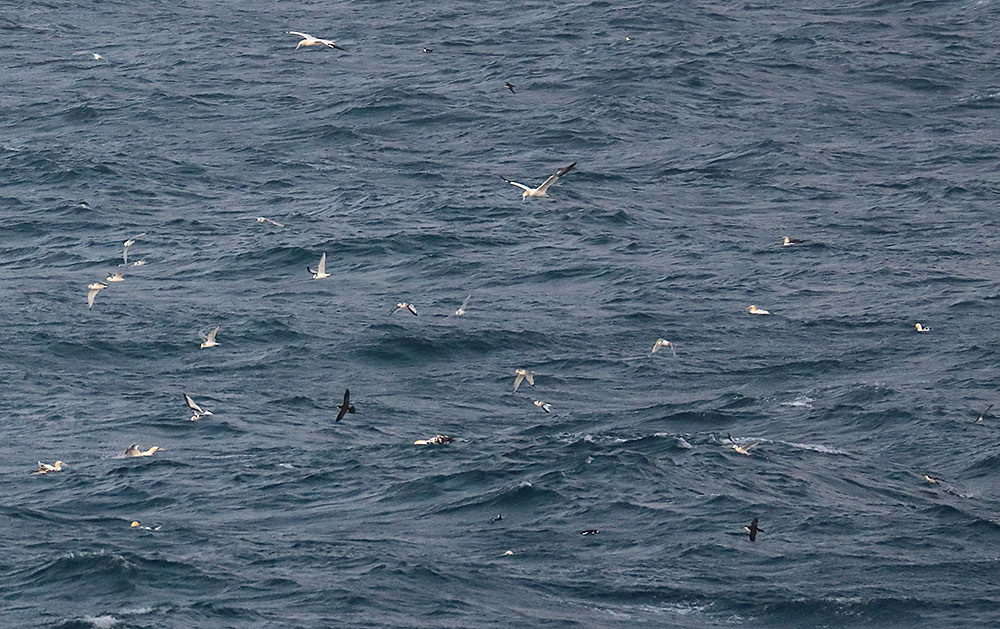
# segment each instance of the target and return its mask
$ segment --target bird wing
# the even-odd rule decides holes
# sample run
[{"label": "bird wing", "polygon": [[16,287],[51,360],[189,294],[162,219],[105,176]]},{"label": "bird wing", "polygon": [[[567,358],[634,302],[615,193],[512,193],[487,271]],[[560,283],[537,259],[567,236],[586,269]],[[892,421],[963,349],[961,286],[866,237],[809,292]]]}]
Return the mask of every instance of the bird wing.
[{"label": "bird wing", "polygon": [[127,245],[123,247],[123,262],[124,266],[128,266],[128,245]]},{"label": "bird wing", "polygon": [[96,294],[98,293],[100,289],[91,289],[88,293],[87,298],[88,308],[92,308]]},{"label": "bird wing", "polygon": [[321,257],[320,261],[317,268],[317,274],[325,274],[326,254],[324,253]]},{"label": "bird wing", "polygon": [[529,385],[534,386],[533,375],[531,372],[526,372],[525,376],[529,384]]},{"label": "bird wing", "polygon": [[755,442],[743,447],[744,451],[748,451],[752,448],[756,447],[759,443],[760,442]]},{"label": "bird wing", "polygon": [[551,176],[538,188],[538,192],[545,192],[550,186],[554,185],[559,178],[567,173],[575,167],[576,161],[569,166],[559,169],[556,173]]},{"label": "bird wing", "polygon": [[417,316],[417,313],[415,307],[411,304],[407,304],[407,309],[415,316]]},{"label": "bird wing", "polygon": [[524,379],[526,375],[522,373],[518,373],[516,376],[514,383],[514,392],[516,392],[521,383]]},{"label": "bird wing", "polygon": [[469,294],[464,300],[461,306],[460,305],[460,310],[465,310],[471,298],[471,294]]},{"label": "bird wing", "polygon": [[345,407],[349,407],[350,403],[350,394],[349,389],[345,389],[345,393],[344,395],[343,402]]},{"label": "bird wing", "polygon": [[347,408],[346,405],[343,407],[341,407],[336,419],[337,422],[341,421],[347,412]]},{"label": "bird wing", "polygon": [[283,227],[284,225],[273,220],[269,219],[265,219],[267,223],[271,224],[278,227]]},{"label": "bird wing", "polygon": [[185,393],[183,394],[185,401],[186,405],[192,410],[200,414],[204,414],[203,409],[189,396]]},{"label": "bird wing", "polygon": [[331,41],[329,40],[321,40],[323,43],[329,47],[340,50],[345,51],[347,50]]},{"label": "bird wing", "polygon": [[300,32],[290,31],[287,33],[299,36],[305,39],[316,39],[316,38],[308,34]]},{"label": "bird wing", "polygon": [[217,327],[210,331],[205,338],[205,341],[210,342],[214,342],[216,336],[220,329],[221,328],[217,326]]},{"label": "bird wing", "polygon": [[390,312],[390,316],[400,309],[400,308],[397,304]]},{"label": "bird wing", "polygon": [[525,191],[530,191],[533,189],[525,185],[505,178],[501,176],[502,179],[506,182],[522,189]]}]

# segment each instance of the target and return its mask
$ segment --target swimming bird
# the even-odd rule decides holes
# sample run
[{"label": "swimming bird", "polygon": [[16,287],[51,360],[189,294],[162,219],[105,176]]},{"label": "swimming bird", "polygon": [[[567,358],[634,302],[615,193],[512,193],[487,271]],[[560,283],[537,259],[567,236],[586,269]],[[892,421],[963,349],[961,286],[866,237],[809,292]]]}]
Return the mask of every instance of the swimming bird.
[{"label": "swimming bird", "polygon": [[307,270],[313,274],[312,279],[323,279],[332,276],[325,271],[326,263],[326,255],[325,251],[322,255],[316,270],[314,270],[307,265]]},{"label": "swimming bird", "polygon": [[530,372],[523,369],[516,369],[515,372],[514,388],[513,391],[516,392],[524,379],[527,379],[528,383],[532,386],[534,385],[533,378],[533,372]]},{"label": "swimming bird", "polygon": [[515,85],[514,85],[509,82],[505,82],[503,86],[509,89],[512,94],[515,93]]},{"label": "swimming bird", "polygon": [[518,187],[523,190],[522,197],[522,202],[529,197],[547,197],[547,189],[556,183],[559,178],[572,170],[576,166],[576,161],[568,166],[560,169],[554,174],[547,178],[541,185],[536,188],[531,188],[523,184],[501,177],[505,181],[510,184]]},{"label": "swimming bird", "polygon": [[783,240],[783,246],[790,246],[798,244],[803,244],[805,241],[798,239],[792,239],[784,235]]},{"label": "swimming bird", "polygon": [[993,406],[993,404],[990,404],[978,417],[978,419],[973,423],[978,423],[982,422],[984,418],[989,411]]},{"label": "swimming bird", "polygon": [[924,480],[931,484],[936,484],[939,482],[938,480],[933,478],[926,474],[924,474],[923,477]]},{"label": "swimming bird", "polygon": [[426,47],[422,49],[423,53],[428,53],[432,52],[432,49],[426,48]]},{"label": "swimming bird", "polygon": [[184,393],[183,396],[186,404],[194,413],[189,421],[196,421],[205,416],[210,416],[214,414],[209,411],[202,409],[191,397]]},{"label": "swimming bird", "polygon": [[735,451],[740,454],[750,456],[750,449],[757,446],[759,442],[752,443],[746,446],[740,446],[729,434],[729,439],[732,443],[731,447]]},{"label": "swimming bird", "polygon": [[751,305],[748,310],[750,315],[768,315],[772,314],[769,311],[759,308],[755,305]]},{"label": "swimming bird", "polygon": [[600,531],[597,529],[590,529],[586,530],[580,531],[580,534],[584,536],[593,535],[597,535]]},{"label": "swimming bird", "polygon": [[754,518],[749,526],[744,526],[744,530],[748,532],[750,541],[754,542],[758,533],[766,532],[758,527],[758,518]]},{"label": "swimming bird", "polygon": [[542,409],[544,412],[549,413],[551,412],[551,404],[542,402],[541,400],[536,400],[532,403],[536,406]]},{"label": "swimming bird", "polygon": [[464,300],[461,305],[451,316],[463,316],[466,312],[466,308],[471,298],[471,294],[469,294]]},{"label": "swimming bird", "polygon": [[278,227],[284,227],[284,225],[275,221],[262,216],[256,218],[256,222],[267,224]]},{"label": "swimming bird", "polygon": [[921,323],[915,323],[915,328],[918,333],[923,333],[931,331],[932,330],[928,327],[923,326]]},{"label": "swimming bird", "polygon": [[497,515],[492,518],[491,517],[491,522],[494,522],[502,520],[502,514],[498,513]]},{"label": "swimming bird", "polygon": [[89,291],[87,297],[88,309],[92,309],[96,295],[101,290],[108,287],[108,284],[101,282],[96,282],[88,285]]},{"label": "swimming bird", "polygon": [[390,316],[400,309],[405,309],[415,316],[417,316],[416,310],[414,306],[405,302],[400,302],[390,311]]},{"label": "swimming bird", "polygon": [[414,441],[414,445],[438,445],[452,443],[455,439],[451,437],[446,435],[437,435],[429,439],[422,439]]},{"label": "swimming bird", "polygon": [[333,41],[325,39],[318,38],[305,33],[291,31],[287,33],[296,35],[302,38],[296,47],[296,50],[301,47],[318,46],[325,46],[344,51],[345,49],[335,44]]},{"label": "swimming bird", "polygon": [[504,556],[513,556],[514,554],[515,553],[511,550],[507,550],[506,552],[505,550]]},{"label": "swimming bird", "polygon": [[98,53],[91,52],[87,51],[78,51],[72,53],[72,56],[84,55],[88,55],[94,60],[102,60],[107,61],[103,56]]},{"label": "swimming bird", "polygon": [[336,419],[337,422],[341,421],[346,414],[349,413],[353,414],[357,411],[354,406],[350,404],[350,394],[349,389],[345,389],[343,404],[338,406],[340,410]]},{"label": "swimming bird", "polygon": [[108,282],[120,282],[124,281],[124,277],[123,272],[117,271],[112,275],[107,277],[106,280]]},{"label": "swimming bird", "polygon": [[676,357],[676,353],[674,344],[664,339],[660,338],[661,339],[657,339],[651,351],[651,355],[656,353],[661,347],[669,347],[672,352],[674,357]]},{"label": "swimming bird", "polygon": [[136,457],[152,456],[156,452],[162,450],[159,446],[154,446],[145,451],[140,450],[137,446],[137,444],[131,444],[127,449],[124,456],[129,458]]},{"label": "swimming bird", "polygon": [[37,460],[37,469],[32,473],[39,474],[44,474],[61,471],[63,466],[63,462],[58,460],[52,465],[50,465]]},{"label": "swimming bird", "polygon": [[151,526],[145,525],[141,525],[139,521],[132,521],[130,525],[130,529],[139,529],[151,531],[156,531],[160,530],[162,525]]},{"label": "swimming bird", "polygon": [[205,334],[200,332],[199,335],[203,341],[200,345],[200,348],[208,348],[220,345],[216,340],[216,336],[220,329],[220,327],[218,326]]}]

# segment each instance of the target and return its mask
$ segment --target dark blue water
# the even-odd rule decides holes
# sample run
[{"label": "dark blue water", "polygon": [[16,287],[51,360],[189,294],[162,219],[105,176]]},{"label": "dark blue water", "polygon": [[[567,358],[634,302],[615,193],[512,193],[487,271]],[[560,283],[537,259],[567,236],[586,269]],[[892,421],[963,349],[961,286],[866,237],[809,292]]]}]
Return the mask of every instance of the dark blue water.
[{"label": "dark blue water", "polygon": [[[1000,415],[973,421],[997,397],[1000,287],[1000,77],[1000,9],[995,1],[818,3],[799,9],[763,2],[148,2],[6,3],[0,9],[0,279],[0,418],[0,625],[62,627],[987,626],[998,621]],[[130,250],[131,267],[86,309],[87,286],[117,270],[124,239],[146,232]],[[542,198],[525,201],[501,176],[535,185],[571,161],[579,164]],[[296,49],[291,29],[331,38],[349,50]],[[186,392],[215,415],[192,423],[180,393]],[[124,459],[129,443],[164,448],[150,458]],[[516,368],[534,370],[536,384],[511,393]],[[311,280],[307,271],[325,251],[331,279]],[[358,413],[333,421],[348,386]],[[67,465],[59,474],[31,475],[37,460]],[[200,349],[198,333],[217,326],[219,347]],[[439,448],[412,444],[440,433],[457,440]],[[764,530],[752,544],[741,528],[756,516]],[[678,352],[648,353],[660,336],[676,343]],[[420,316],[388,312],[397,301],[414,303]],[[746,457],[731,449],[728,436],[754,446]],[[748,315],[750,303],[771,310],[769,318]],[[466,316],[446,318],[471,294]],[[133,519],[161,530],[130,530]],[[785,234],[806,243],[782,248]]]}]

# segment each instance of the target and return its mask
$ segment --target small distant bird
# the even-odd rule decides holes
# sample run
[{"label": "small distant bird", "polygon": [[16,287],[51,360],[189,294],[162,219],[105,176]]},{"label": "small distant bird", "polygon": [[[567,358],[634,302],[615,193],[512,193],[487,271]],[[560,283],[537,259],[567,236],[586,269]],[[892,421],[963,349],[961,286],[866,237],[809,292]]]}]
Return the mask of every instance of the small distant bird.
[{"label": "small distant bird", "polygon": [[762,533],[766,531],[758,527],[758,518],[754,518],[749,526],[744,526],[744,530],[748,532],[750,541],[754,542],[758,533]]},{"label": "small distant bird", "polygon": [[137,446],[137,444],[131,444],[127,449],[124,456],[129,458],[134,457],[141,457],[152,456],[156,452],[162,450],[159,446],[154,446],[144,451],[140,450]]},{"label": "small distant bird", "polygon": [[193,414],[190,421],[196,421],[205,416],[210,416],[214,413],[203,409],[190,397],[185,392],[183,395],[186,405],[192,410]]},{"label": "small distant bird", "polygon": [[64,465],[62,461],[57,461],[52,465],[46,464],[39,461],[37,463],[37,469],[32,473],[39,474],[44,474],[61,471],[63,466]]},{"label": "small distant bird", "polygon": [[107,60],[103,56],[98,53],[91,52],[87,51],[80,51],[72,53],[72,56],[84,55],[88,55],[94,60]]},{"label": "small distant bird", "polygon": [[318,38],[305,33],[292,31],[287,33],[296,35],[302,38],[296,47],[296,50],[301,47],[320,46],[325,46],[344,51],[345,49],[335,44],[333,41],[325,39]]},{"label": "small distant bird", "polygon": [[350,394],[349,389],[345,389],[343,404],[338,406],[340,410],[336,419],[337,422],[341,421],[346,414],[349,413],[353,414],[357,411],[354,406],[350,404]]},{"label": "small distant bird", "polygon": [[568,166],[560,169],[554,174],[547,178],[541,185],[536,188],[531,188],[523,184],[501,177],[506,182],[522,189],[522,202],[530,197],[547,197],[547,189],[556,183],[560,177],[571,171],[576,166],[576,161]]},{"label": "small distant bird", "polygon": [[593,535],[597,535],[600,531],[597,529],[590,529],[586,530],[580,531],[580,534],[584,536]]},{"label": "small distant bird", "polygon": [[744,446],[739,445],[733,438],[732,435],[729,435],[729,440],[731,441],[731,445],[732,449],[738,453],[743,455],[750,456],[750,451],[752,448],[757,446],[759,442],[754,443]]},{"label": "small distant bird", "polygon": [[87,297],[88,309],[92,309],[94,302],[96,296],[99,291],[108,287],[108,284],[101,282],[97,282],[89,285],[88,286],[89,291]]},{"label": "small distant bird", "polygon": [[915,323],[915,328],[918,333],[923,333],[931,331],[932,330],[928,327],[923,326],[921,323]]},{"label": "small distant bird", "polygon": [[551,404],[542,402],[541,400],[536,400],[532,403],[536,406],[542,409],[544,412],[549,413],[551,412]]},{"label": "small distant bird", "polygon": [[491,522],[496,522],[502,520],[502,514],[498,513],[497,515],[492,518],[491,517]]},{"label": "small distant bird", "polygon": [[202,333],[199,333],[200,338],[201,336],[203,342],[200,344],[200,348],[208,348],[220,345],[216,340],[216,336],[220,329],[221,328],[217,326],[206,334]]},{"label": "small distant bird", "polygon": [[437,435],[429,439],[422,439],[414,441],[414,445],[439,445],[446,444],[454,442],[454,438],[446,435]]},{"label": "small distant bird", "polygon": [[307,271],[313,274],[312,279],[323,279],[332,276],[326,272],[325,268],[326,262],[326,255],[325,251],[322,255],[316,270],[314,270],[307,265]]},{"label": "small distant bird", "polygon": [[783,246],[790,246],[798,244],[803,244],[805,241],[798,239],[792,239],[784,235],[783,240]]},{"label": "small distant bird", "polygon": [[432,49],[426,48],[426,47],[422,49],[423,53],[428,53],[432,52]]},{"label": "small distant bird", "polygon": [[[123,266],[128,266],[128,252],[129,248],[135,244],[136,240],[148,234],[146,233],[142,233],[124,241],[123,246]],[[140,264],[136,264],[133,266],[140,266]],[[140,261],[144,264],[146,262]]]},{"label": "small distant bird", "polygon": [[139,521],[132,521],[130,525],[130,529],[139,529],[151,531],[159,531],[163,525],[150,526],[146,525],[141,525]]},{"label": "small distant bird", "polygon": [[625,39],[626,43],[627,42],[631,41],[631,37],[630,36],[626,36]]},{"label": "small distant bird", "polygon": [[938,480],[933,478],[926,474],[924,474],[923,477],[924,480],[931,484],[936,484],[939,482]]},{"label": "small distant bird", "polygon": [[405,302],[400,302],[390,311],[390,316],[400,309],[405,309],[415,316],[417,316],[416,310],[414,306]]},{"label": "small distant bird", "polygon": [[769,311],[759,308],[755,305],[751,305],[748,310],[750,315],[768,315],[772,314]]},{"label": "small distant bird", "polygon": [[515,85],[514,85],[509,82],[505,82],[503,86],[509,89],[512,94],[515,93]]},{"label": "small distant bird", "polygon": [[506,552],[505,550],[504,556],[513,556],[514,554],[515,553],[511,550],[507,550]]},{"label": "small distant bird", "polygon": [[533,372],[526,371],[525,369],[516,369],[515,372],[516,378],[515,376],[513,392],[516,392],[520,385],[523,380],[527,379],[529,385],[534,386],[533,376]]},{"label": "small distant bird", "polygon": [[123,272],[120,271],[113,273],[113,275],[107,277],[106,280],[108,282],[120,282],[124,281],[124,277]]},{"label": "small distant bird", "polygon": [[452,316],[463,316],[466,312],[466,308],[471,298],[471,294],[469,294],[462,303],[460,307],[454,312]]},{"label": "small distant bird", "polygon": [[278,227],[284,227],[284,225],[275,221],[262,216],[256,218],[256,222],[260,223],[272,225]]},{"label": "small distant bird", "polygon": [[651,355],[656,353],[661,347],[669,347],[672,352],[674,357],[676,357],[676,353],[674,344],[664,339],[660,338],[661,339],[657,339],[651,351]]},{"label": "small distant bird", "polygon": [[978,419],[973,423],[978,423],[982,422],[984,418],[992,407],[993,407],[993,404],[990,404],[978,417]]}]

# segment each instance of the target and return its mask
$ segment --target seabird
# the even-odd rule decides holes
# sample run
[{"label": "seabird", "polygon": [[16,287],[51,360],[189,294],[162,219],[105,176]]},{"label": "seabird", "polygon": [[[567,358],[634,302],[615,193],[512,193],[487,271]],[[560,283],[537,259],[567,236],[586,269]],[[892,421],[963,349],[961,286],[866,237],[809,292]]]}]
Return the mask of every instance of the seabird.
[{"label": "seabird", "polygon": [[306,46],[325,46],[343,51],[346,50],[333,42],[334,41],[314,37],[306,33],[290,31],[288,34],[296,35],[302,38],[296,47],[296,50],[301,47]]},{"label": "seabird", "polygon": [[587,529],[589,530],[584,530],[579,533],[584,536],[599,534],[597,533],[601,532],[597,529]]},{"label": "seabird", "polygon": [[515,85],[514,85],[509,82],[505,82],[503,86],[510,90],[512,94],[515,93]]},{"label": "seabird", "polygon": [[154,446],[144,451],[140,450],[137,446],[137,444],[131,444],[127,449],[124,456],[129,458],[136,457],[152,456],[156,452],[162,450],[159,446]]},{"label": "seabird", "polygon": [[162,525],[150,526],[145,525],[141,525],[139,521],[132,521],[130,525],[130,529],[139,529],[151,531],[156,531],[160,530]]},{"label": "seabird", "polygon": [[541,400],[536,400],[532,403],[536,406],[542,409],[544,412],[549,413],[551,412],[551,404],[542,402]]},{"label": "seabird", "polygon": [[[128,266],[128,249],[135,244],[136,240],[148,234],[146,233],[142,233],[124,241],[123,246],[123,266]],[[135,266],[140,266],[140,264],[135,264]],[[144,261],[141,262],[144,264]]]},{"label": "seabird", "polygon": [[502,514],[498,513],[497,515],[492,518],[491,517],[491,522],[494,522],[502,520]]},{"label": "seabird", "polygon": [[88,309],[92,308],[94,303],[95,297],[99,291],[103,289],[108,287],[108,284],[101,282],[96,282],[88,285],[89,291],[87,297]]},{"label": "seabird", "polygon": [[37,469],[32,473],[39,474],[44,474],[61,471],[63,465],[63,461],[57,461],[52,465],[47,464],[37,460]]},{"label": "seabird", "polygon": [[107,64],[107,60],[103,56],[98,53],[87,51],[78,51],[72,53],[72,56],[84,55],[88,55],[94,60],[104,60]]},{"label": "seabird", "polygon": [[350,404],[350,394],[349,389],[345,389],[343,404],[338,406],[340,410],[336,419],[337,422],[341,421],[346,414],[349,413],[353,414],[357,411],[354,406]]},{"label": "seabird", "polygon": [[106,280],[108,282],[120,282],[124,281],[123,272],[117,271],[112,275],[107,277]]},{"label": "seabird", "polygon": [[313,274],[312,279],[320,279],[327,278],[331,276],[330,274],[326,273],[325,267],[326,263],[326,255],[325,251],[322,255],[316,270],[314,270],[307,265],[307,270]]},{"label": "seabird", "polygon": [[514,555],[514,552],[511,550],[507,550],[506,552],[505,550],[504,556],[510,556]]},{"label": "seabird", "polygon": [[472,294],[469,294],[462,303],[460,307],[454,312],[452,316],[463,316],[466,312],[466,308],[468,304]]},{"label": "seabird", "polygon": [[918,333],[922,333],[931,331],[932,330],[928,327],[924,327],[921,323],[915,323],[915,328]]},{"label": "seabird", "polygon": [[415,316],[417,316],[416,310],[414,306],[405,302],[400,302],[390,311],[390,316],[400,309],[405,309]]},{"label": "seabird", "polygon": [[933,478],[926,474],[924,474],[923,477],[924,480],[931,484],[937,484],[938,480]]},{"label": "seabird", "polygon": [[455,438],[445,435],[437,435],[429,439],[422,439],[414,441],[414,445],[436,445],[447,444],[453,442]]},{"label": "seabird", "polygon": [[214,413],[202,409],[191,397],[184,393],[183,396],[186,404],[194,413],[189,421],[196,421],[205,416],[210,416]]},{"label": "seabird", "polygon": [[756,305],[751,305],[748,310],[750,315],[770,315],[770,312],[766,310],[758,308]]},{"label": "seabird", "polygon": [[748,445],[744,446],[740,445],[732,438],[731,433],[728,438],[732,443],[731,448],[738,453],[743,455],[750,456],[750,449],[757,446],[759,442],[752,443]]},{"label": "seabird", "polygon": [[513,391],[516,392],[521,383],[526,378],[530,386],[534,386],[533,376],[533,372],[526,371],[525,369],[516,369],[515,372],[514,388]]},{"label": "seabird", "polygon": [[216,336],[220,329],[218,325],[217,327],[210,331],[206,334],[200,332],[199,335],[203,341],[200,345],[200,348],[208,348],[213,347],[220,344],[215,340]]},{"label": "seabird", "polygon": [[426,48],[426,47],[422,49],[423,53],[428,53],[432,52],[432,49]]},{"label": "seabird", "polygon": [[669,347],[672,352],[674,357],[676,357],[676,353],[674,344],[664,339],[661,338],[656,340],[653,347],[651,351],[651,355],[656,353],[661,347]]},{"label": "seabird", "polygon": [[798,239],[792,239],[784,235],[783,240],[783,246],[790,246],[798,244],[803,244],[805,241]]},{"label": "seabird", "polygon": [[547,189],[556,183],[559,178],[572,170],[576,166],[576,161],[568,166],[560,169],[544,181],[541,185],[536,188],[531,188],[523,184],[501,177],[505,181],[510,184],[518,187],[523,190],[522,197],[522,201],[529,197],[547,197]]},{"label": "seabird", "polygon": [[978,423],[982,422],[984,418],[989,411],[993,406],[993,404],[990,404],[979,416],[977,420],[973,423]]},{"label": "seabird", "polygon": [[278,227],[284,227],[284,225],[275,221],[262,216],[256,218],[256,222],[272,225]]},{"label": "seabird", "polygon": [[758,518],[754,518],[749,526],[744,526],[744,530],[748,532],[750,541],[754,542],[759,531],[761,533],[766,532],[758,527]]}]

